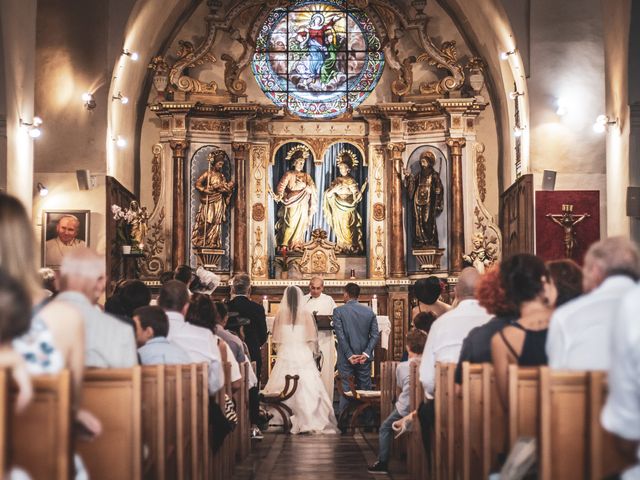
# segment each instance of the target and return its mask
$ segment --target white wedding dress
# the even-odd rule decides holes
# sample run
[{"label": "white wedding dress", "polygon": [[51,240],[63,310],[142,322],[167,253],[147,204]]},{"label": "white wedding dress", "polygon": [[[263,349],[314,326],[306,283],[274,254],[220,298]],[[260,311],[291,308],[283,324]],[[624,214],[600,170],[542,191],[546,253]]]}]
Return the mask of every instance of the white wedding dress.
[{"label": "white wedding dress", "polygon": [[[264,391],[270,393],[279,393],[285,388],[285,375],[298,375],[299,379],[297,389],[293,396],[284,402],[293,412],[291,419],[292,427],[290,432],[294,434],[303,433],[338,433],[336,420],[332,404],[315,363],[312,349],[314,344],[312,340],[314,335],[317,342],[317,332],[310,312],[300,311],[295,321],[290,320],[290,312],[285,304],[281,307],[274,323],[273,341],[277,344],[277,358]],[[303,294],[298,287],[288,287],[288,289],[295,288],[300,300]],[[287,296],[286,290],[283,299],[283,305]]]}]

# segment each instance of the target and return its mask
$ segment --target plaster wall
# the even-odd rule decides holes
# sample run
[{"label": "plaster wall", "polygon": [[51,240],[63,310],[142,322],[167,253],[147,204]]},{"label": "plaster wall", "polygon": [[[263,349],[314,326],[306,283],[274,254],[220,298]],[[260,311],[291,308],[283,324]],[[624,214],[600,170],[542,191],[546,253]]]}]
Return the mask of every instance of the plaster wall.
[{"label": "plaster wall", "polygon": [[631,0],[608,0],[601,3],[604,32],[604,52],[606,83],[606,114],[612,119],[618,119],[618,124],[609,128],[607,132],[606,153],[606,165],[608,194],[607,203],[607,226],[609,235],[630,235],[630,219],[626,215],[626,187],[630,184],[629,151],[630,119],[628,73],[630,20],[631,16]]},{"label": "plaster wall", "polygon": [[33,181],[33,140],[28,135],[25,129],[20,127],[20,119],[32,123],[34,115],[35,47],[36,41],[35,23],[37,6],[36,0],[2,0],[1,6],[0,24],[3,40],[4,62],[3,69],[6,98],[6,123],[7,145],[6,151],[7,165],[6,187],[8,192],[20,198],[27,210],[31,210],[34,186]]},{"label": "plaster wall", "polygon": [[[6,103],[5,80],[5,75],[0,73],[0,190],[6,190],[7,180],[7,146],[6,123]],[[1,30],[1,22],[0,25],[0,66],[3,66],[3,71],[6,67],[4,61],[3,40]]]},{"label": "plaster wall", "polygon": [[[531,107],[531,172],[536,175],[535,189],[541,189],[541,174],[544,169],[557,171],[557,189],[584,190],[586,184],[601,191],[601,203],[607,204],[607,190],[604,135],[595,133],[592,128],[596,118],[605,111],[604,96],[605,95],[603,17],[599,0],[568,0],[561,2],[550,0],[540,0],[531,3],[531,67],[528,81]],[[566,102],[568,113],[562,117],[557,114],[558,102],[561,98]],[[602,219],[601,236],[607,235],[607,214]]]}]

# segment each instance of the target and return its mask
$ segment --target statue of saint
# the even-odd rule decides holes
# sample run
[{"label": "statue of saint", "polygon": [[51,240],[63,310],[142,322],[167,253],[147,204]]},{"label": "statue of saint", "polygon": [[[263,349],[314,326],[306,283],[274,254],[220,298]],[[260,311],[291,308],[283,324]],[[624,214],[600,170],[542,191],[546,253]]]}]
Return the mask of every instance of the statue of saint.
[{"label": "statue of saint", "polygon": [[143,248],[144,244],[144,241],[148,231],[148,220],[149,216],[145,207],[140,208],[139,203],[135,200],[131,201],[129,209],[131,217],[131,237],[134,242],[134,246],[138,248]]},{"label": "statue of saint", "polygon": [[406,168],[405,173],[405,184],[413,204],[414,230],[413,247],[418,249],[433,247],[438,248],[439,244],[438,233],[435,219],[442,213],[444,204],[444,188],[439,174],[434,168],[436,157],[431,151],[424,151],[420,157],[420,171],[414,175]]},{"label": "statue of saint", "polygon": [[494,261],[493,255],[484,247],[484,238],[481,232],[477,232],[472,238],[473,250],[468,254],[462,256],[465,266],[472,266],[481,274],[485,273],[486,268],[492,265]]},{"label": "statue of saint", "polygon": [[572,258],[574,248],[577,243],[575,236],[575,226],[586,218],[590,218],[590,214],[577,215],[573,214],[573,204],[562,205],[562,214],[547,214],[546,217],[549,218],[563,229],[563,241],[565,249],[565,258]]},{"label": "statue of saint", "polygon": [[312,218],[317,209],[317,188],[311,176],[304,171],[305,164],[310,155],[309,148],[300,144],[289,151],[285,160],[291,163],[292,168],[284,174],[278,183],[275,192],[271,192],[275,202],[281,204],[277,214],[278,218],[275,225],[276,238],[278,248],[285,246],[291,250],[301,250],[305,242],[305,236],[312,222]]},{"label": "statue of saint", "polygon": [[229,201],[235,185],[235,181],[228,181],[222,171],[225,162],[226,154],[222,149],[208,153],[209,168],[195,181],[195,188],[200,194],[201,204],[196,215],[192,233],[192,243],[193,247],[222,248],[222,226],[226,220],[226,214]]},{"label": "statue of saint", "polygon": [[362,219],[357,209],[363,197],[363,193],[367,186],[367,182],[360,188],[350,173],[353,167],[357,166],[358,161],[354,153],[348,150],[343,150],[338,154],[337,165],[340,174],[325,191],[324,196],[323,209],[326,220],[336,236],[337,251],[341,253],[354,254],[361,254],[364,250],[362,227]]}]

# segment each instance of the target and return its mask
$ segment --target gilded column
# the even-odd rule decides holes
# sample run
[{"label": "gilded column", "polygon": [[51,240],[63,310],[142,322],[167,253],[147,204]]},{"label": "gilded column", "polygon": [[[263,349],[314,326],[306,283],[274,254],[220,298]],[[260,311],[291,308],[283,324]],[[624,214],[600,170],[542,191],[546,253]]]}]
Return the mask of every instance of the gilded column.
[{"label": "gilded column", "polygon": [[451,203],[452,207],[451,218],[451,222],[452,226],[451,231],[452,238],[451,243],[451,261],[452,269],[457,272],[461,271],[463,267],[463,258],[465,244],[464,235],[464,213],[463,190],[462,163],[462,149],[466,143],[465,138],[449,138],[447,141],[451,156]]},{"label": "gilded column", "polygon": [[246,162],[247,144],[243,143],[233,143],[235,169],[236,189],[237,187],[234,208],[234,230],[233,273],[247,273],[247,237],[247,229],[246,180]]},{"label": "gilded column", "polygon": [[172,262],[174,268],[178,266],[186,263],[186,237],[187,233],[185,196],[184,187],[184,163],[186,152],[189,147],[189,141],[185,140],[171,140],[170,144],[173,154],[173,169],[174,173],[173,194],[172,246]]},{"label": "gilded column", "polygon": [[404,235],[402,205],[402,183],[401,174],[403,166],[402,163],[402,153],[405,149],[405,143],[390,143],[388,147],[391,153],[391,159],[392,165],[391,178],[390,225],[389,260],[389,268],[390,276],[397,278],[406,276],[405,248]]}]

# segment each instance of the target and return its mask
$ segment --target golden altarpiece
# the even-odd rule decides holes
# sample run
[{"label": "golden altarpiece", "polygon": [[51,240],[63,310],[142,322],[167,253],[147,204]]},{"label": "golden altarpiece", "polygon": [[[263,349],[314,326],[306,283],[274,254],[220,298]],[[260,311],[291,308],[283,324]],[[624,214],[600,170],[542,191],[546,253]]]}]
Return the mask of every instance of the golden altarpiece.
[{"label": "golden altarpiece", "polygon": [[[141,137],[141,201],[150,207],[149,232],[141,265],[142,277],[150,281],[179,264],[203,265],[227,279],[242,271],[251,274],[254,300],[275,301],[287,284],[306,285],[311,275],[323,275],[326,292],[340,300],[342,286],[354,277],[363,290],[361,301],[377,300],[378,314],[389,316],[392,327],[389,347],[394,358],[402,354],[404,333],[408,330],[412,283],[421,276],[438,275],[452,286],[472,251],[480,249],[494,259],[500,256],[501,235],[485,202],[491,187],[490,165],[498,164],[484,145],[497,145],[490,93],[484,83],[483,64],[440,8],[423,1],[397,2],[383,0],[269,1],[211,2],[199,6],[177,34],[175,43],[150,63],[151,89]],[[436,45],[429,28],[432,17],[441,17],[438,35],[446,40]],[[307,182],[297,191],[296,182]],[[215,293],[226,294],[224,286]]]}]

